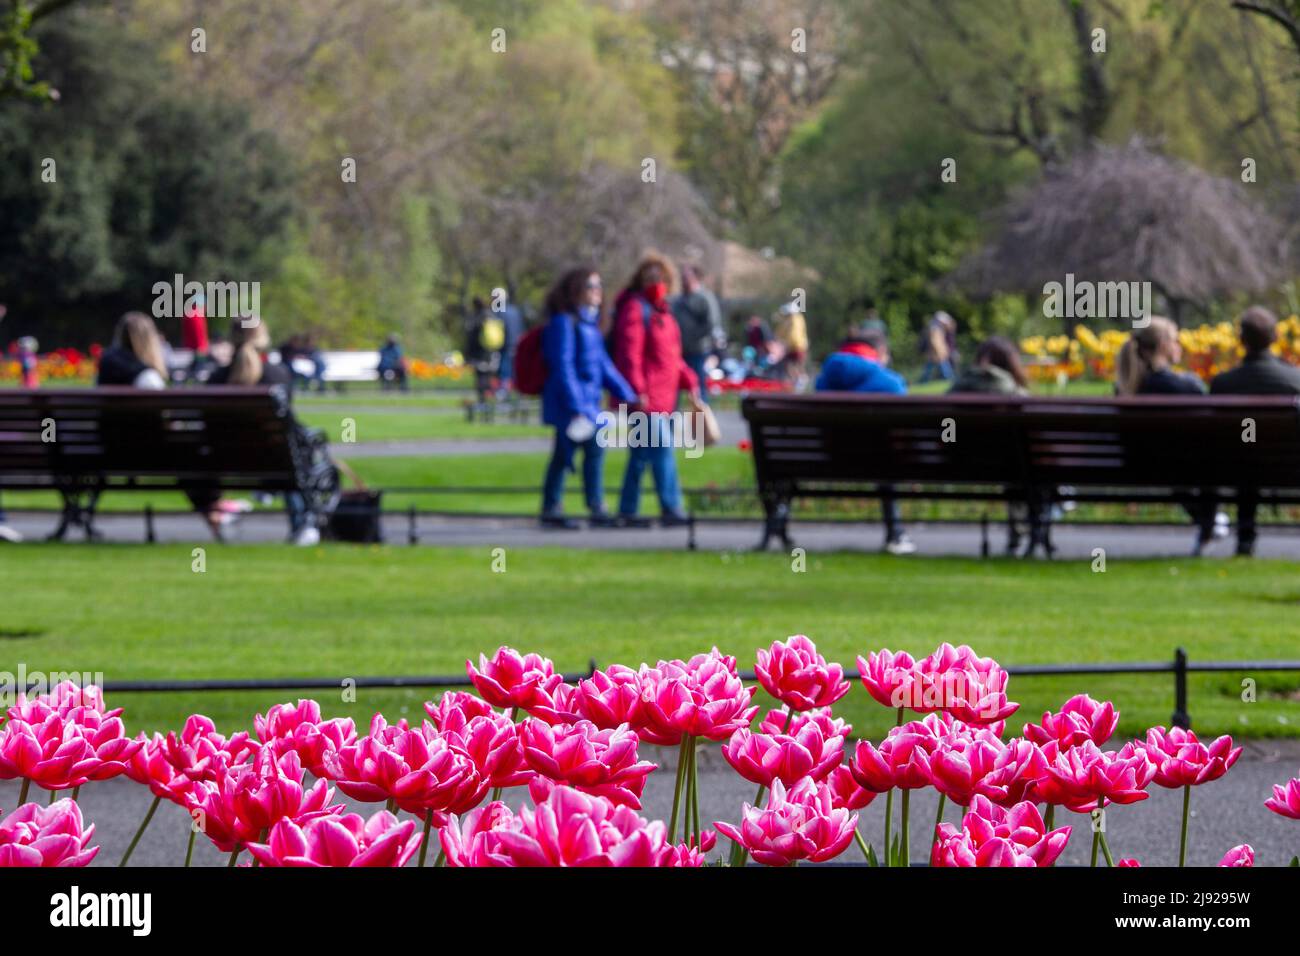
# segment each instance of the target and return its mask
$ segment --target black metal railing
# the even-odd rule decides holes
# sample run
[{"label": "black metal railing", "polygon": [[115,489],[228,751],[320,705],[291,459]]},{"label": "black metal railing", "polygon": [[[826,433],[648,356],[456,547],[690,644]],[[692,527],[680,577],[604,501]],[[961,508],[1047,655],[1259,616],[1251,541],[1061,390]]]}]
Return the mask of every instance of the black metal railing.
[{"label": "black metal railing", "polygon": [[[1149,662],[1114,662],[1011,665],[1004,668],[1010,676],[1118,675],[1139,674],[1172,674],[1174,678],[1174,708],[1171,718],[1173,726],[1191,727],[1187,676],[1192,673],[1300,672],[1300,660],[1222,661],[1190,661],[1184,648],[1177,648],[1172,660]],[[105,693],[146,693],[309,690],[355,688],[443,688],[472,686],[468,675],[389,676],[371,676],[340,678],[318,678],[214,679],[185,681],[161,680],[108,681],[102,686]],[[599,667],[593,658],[586,672],[563,673],[563,679],[570,683],[589,678]],[[754,671],[743,671],[739,674],[745,681],[755,682]],[[860,676],[856,669],[846,669],[845,677],[856,681]]]}]

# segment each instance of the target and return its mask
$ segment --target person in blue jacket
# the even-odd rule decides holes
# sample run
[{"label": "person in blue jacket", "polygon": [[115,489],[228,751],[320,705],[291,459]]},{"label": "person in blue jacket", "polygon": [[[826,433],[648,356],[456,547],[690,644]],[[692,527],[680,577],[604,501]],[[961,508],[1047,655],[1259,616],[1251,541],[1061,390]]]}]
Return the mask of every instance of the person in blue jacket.
[{"label": "person in blue jacket", "polygon": [[[815,384],[816,391],[907,394],[906,379],[888,367],[890,357],[887,339],[878,329],[857,326],[824,362]],[[896,499],[891,495],[892,485],[881,484],[881,503],[886,532],[885,550],[892,554],[903,555],[915,552],[916,546],[907,535],[901,522]]]},{"label": "person in blue jacket", "polygon": [[616,521],[605,509],[603,483],[604,449],[597,439],[597,420],[601,407],[602,392],[607,390],[619,401],[632,404],[638,399],[635,392],[614,365],[605,348],[599,322],[603,291],[600,277],[594,268],[584,266],[567,272],[551,290],[544,305],[548,323],[542,333],[542,352],[548,371],[542,394],[543,421],[555,428],[555,445],[544,479],[541,524],[546,528],[573,530],[579,525],[561,513],[565,474],[572,469],[577,449],[583,450],[583,485],[592,527],[613,527]]}]

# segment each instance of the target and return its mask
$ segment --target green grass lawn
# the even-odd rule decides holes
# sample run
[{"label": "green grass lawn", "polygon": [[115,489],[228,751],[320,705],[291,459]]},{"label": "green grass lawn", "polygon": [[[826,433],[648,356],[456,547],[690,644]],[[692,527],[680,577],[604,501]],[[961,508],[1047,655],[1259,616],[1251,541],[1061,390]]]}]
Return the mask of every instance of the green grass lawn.
[{"label": "green grass lawn", "polygon": [[332,411],[314,411],[307,407],[299,407],[296,415],[303,424],[323,430],[332,442],[341,442],[345,426],[351,426],[353,440],[357,442],[374,442],[427,439],[464,439],[483,440],[528,437],[545,437],[551,434],[551,428],[535,424],[523,424],[500,421],[489,423],[467,421],[462,415],[441,413],[420,414],[409,411],[391,414],[374,411],[351,412],[343,410],[346,406],[338,406]]},{"label": "green grass lawn", "polygon": [[[806,573],[794,573],[782,555],[691,553],[595,553],[557,549],[509,549],[506,573],[492,573],[490,550],[326,546],[305,552],[276,546],[208,547],[206,573],[193,573],[190,547],[27,545],[0,551],[0,577],[6,584],[0,638],[0,670],[102,672],[107,680],[302,677],[461,673],[466,658],[504,643],[549,655],[563,670],[584,670],[588,660],[636,664],[718,646],[752,668],[754,648],[794,633],[808,633],[828,657],[852,667],[854,655],[885,646],[925,654],[941,641],[965,642],[1005,663],[1166,660],[1180,644],[1196,660],[1300,657],[1295,636],[1300,616],[1300,564],[1285,562],[1112,561],[1106,574],[1092,573],[1087,562],[1028,563],[939,559],[904,561],[858,554],[811,555]],[[1192,675],[1191,712],[1198,732],[1261,736],[1300,736],[1299,675]],[[1032,719],[1078,691],[1116,700],[1126,734],[1168,721],[1173,702],[1171,674],[1118,677],[1012,678],[1009,691]],[[228,731],[249,725],[253,711],[300,695],[289,692],[121,695],[130,730],[175,728],[192,711],[206,712]],[[361,691],[355,705],[330,692],[314,693],[328,712],[367,720],[373,711],[416,719],[429,691]],[[858,686],[836,709],[864,735],[880,735],[892,718]],[[1241,679],[1258,679],[1258,702],[1241,702]]]}]

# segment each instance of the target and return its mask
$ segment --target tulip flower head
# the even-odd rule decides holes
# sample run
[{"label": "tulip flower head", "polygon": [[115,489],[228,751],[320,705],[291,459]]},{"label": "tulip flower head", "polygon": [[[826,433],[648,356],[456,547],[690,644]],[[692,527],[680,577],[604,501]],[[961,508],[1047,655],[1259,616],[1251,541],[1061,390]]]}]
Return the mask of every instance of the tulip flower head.
[{"label": "tulip flower head", "polygon": [[1148,731],[1145,751],[1157,768],[1153,779],[1157,785],[1169,788],[1197,785],[1215,780],[1224,775],[1242,754],[1242,747],[1233,748],[1231,736],[1221,736],[1208,745],[1202,744],[1192,731],[1177,727],[1167,731],[1162,727],[1155,727]]},{"label": "tulip flower head", "polygon": [[511,787],[527,783],[534,774],[525,763],[519,737],[519,728],[509,717],[472,695],[449,691],[438,705],[426,703],[425,708],[439,736],[471,761],[479,777],[491,787]]},{"label": "tulip flower head", "polygon": [[513,815],[497,802],[459,819],[454,817],[438,831],[446,849],[448,864],[455,866],[558,867],[661,866],[669,855],[663,822],[648,822],[627,806],[618,806],[603,797],[586,794],[567,786],[550,784],[537,779],[532,786],[537,805]]},{"label": "tulip flower head", "polygon": [[828,664],[810,639],[803,635],[795,635],[786,642],[775,641],[769,649],[757,651],[756,678],[767,692],[793,710],[802,711],[829,706],[848,694],[850,685],[843,675],[843,668],[838,664]]},{"label": "tulip flower head", "polygon": [[214,782],[220,780],[233,768],[247,762],[260,748],[260,744],[242,731],[227,738],[216,731],[214,723],[206,716],[195,714],[187,718],[180,736],[170,731],[165,738],[167,757],[177,770],[192,780]]},{"label": "tulip flower head", "polygon": [[1157,768],[1142,744],[1132,741],[1117,751],[1103,751],[1090,741],[1061,752],[1050,743],[1046,749],[1049,757],[1045,774],[1035,789],[1034,799],[1066,807],[1074,812],[1089,812],[1110,803],[1129,804],[1148,799],[1146,788],[1154,778]]},{"label": "tulip flower head", "polygon": [[803,722],[796,732],[789,734],[754,733],[747,729],[738,729],[721,749],[725,758],[746,780],[768,787],[778,778],[789,788],[805,777],[819,782],[842,762],[844,736],[834,734],[828,737],[822,724],[810,720]]},{"label": "tulip flower head", "polygon": [[84,827],[80,809],[74,801],[64,798],[44,807],[34,803],[26,803],[0,818],[0,867],[83,867],[89,865],[100,848],[88,846],[95,832],[95,826]]},{"label": "tulip flower head", "polygon": [[579,715],[602,729],[612,729],[626,723],[633,731],[639,731],[644,723],[644,706],[639,672],[623,665],[614,665],[602,671],[597,669],[588,679],[579,681],[575,689],[572,702]]},{"label": "tulip flower head", "polygon": [[358,814],[329,813],[300,821],[283,819],[271,827],[267,843],[250,843],[247,847],[251,855],[265,867],[403,867],[418,848],[422,839],[414,820],[400,821],[387,811],[379,811],[367,820]]},{"label": "tulip flower head", "polygon": [[265,716],[257,714],[254,719],[255,733],[263,745],[271,747],[278,756],[292,751],[315,777],[326,776],[325,753],[335,753],[344,746],[355,742],[357,738],[355,723],[351,718],[322,719],[318,703],[313,700],[299,700],[296,705],[282,704],[271,707]]},{"label": "tulip flower head", "polygon": [[1280,815],[1291,819],[1300,820],[1300,777],[1289,780],[1285,785],[1273,785],[1273,797],[1265,801],[1265,806],[1270,810]]},{"label": "tulip flower head", "polygon": [[787,866],[799,861],[824,862],[838,856],[853,839],[858,817],[848,809],[837,808],[830,788],[806,778],[788,790],[779,779],[774,779],[766,808],[744,805],[739,827],[722,821],[715,824],[718,831],[745,848],[757,862],[770,866]]},{"label": "tulip flower head", "polygon": [[582,720],[567,726],[552,726],[541,720],[533,719],[521,726],[520,737],[525,761],[531,769],[551,780],[564,783],[586,793],[605,797],[615,804],[640,809],[640,800],[648,775],[656,769],[654,762],[638,760],[638,738],[626,725],[603,731],[590,721]]},{"label": "tulip flower head", "polygon": [[429,811],[439,814],[463,812],[477,804],[487,792],[487,785],[470,759],[444,739],[430,721],[417,728],[411,728],[404,719],[391,726],[376,713],[367,736],[343,748],[329,760],[329,776],[347,796],[365,802],[379,802],[391,799],[402,809],[420,816]]},{"label": "tulip flower head", "polygon": [[1023,802],[1005,809],[994,804],[985,797],[976,795],[959,828],[948,823],[940,824],[931,859],[931,865],[942,867],[1044,867],[1052,865],[1066,846],[1071,832],[1069,825],[1048,832],[1037,808],[1032,802]]},{"label": "tulip flower head", "polygon": [[501,646],[490,660],[482,653],[477,670],[470,661],[466,661],[466,671],[478,693],[492,706],[502,708],[510,707],[528,710],[538,704],[549,704],[554,691],[563,681],[550,660],[533,653],[522,655],[508,646]]},{"label": "tulip flower head", "polygon": [[1066,701],[1058,713],[1045,712],[1039,724],[1025,724],[1023,731],[1026,738],[1039,745],[1055,741],[1062,750],[1090,741],[1099,746],[1107,742],[1113,734],[1119,720],[1119,713],[1111,702],[1099,702],[1084,694],[1079,694]]},{"label": "tulip flower head", "polygon": [[645,713],[645,724],[640,734],[643,739],[661,745],[677,745],[683,736],[704,737],[713,740],[727,739],[738,729],[749,726],[759,708],[750,702],[757,688],[746,688],[736,672],[734,657],[721,655],[715,647],[710,653],[696,655],[688,661],[661,661],[653,668],[642,665],[640,675]]},{"label": "tulip flower head", "polygon": [[1216,865],[1216,867],[1227,868],[1253,867],[1255,856],[1253,848],[1248,844],[1243,844],[1234,847],[1227,852]]}]

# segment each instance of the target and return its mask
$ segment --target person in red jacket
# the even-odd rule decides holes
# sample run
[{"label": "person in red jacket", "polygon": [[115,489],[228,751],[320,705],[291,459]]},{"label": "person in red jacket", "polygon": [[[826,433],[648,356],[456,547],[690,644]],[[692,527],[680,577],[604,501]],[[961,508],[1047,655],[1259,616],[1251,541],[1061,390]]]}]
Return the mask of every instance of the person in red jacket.
[{"label": "person in red jacket", "polygon": [[613,358],[616,366],[638,397],[635,410],[651,416],[647,428],[640,430],[644,440],[634,444],[629,435],[629,456],[620,497],[619,516],[622,524],[643,527],[649,523],[637,517],[643,471],[650,466],[661,507],[661,522],[665,527],[687,523],[677,473],[672,426],[668,414],[677,410],[679,390],[688,391],[694,411],[702,411],[698,379],[683,358],[679,327],[670,310],[669,299],[675,277],[671,264],[665,257],[653,253],[644,257],[626,288],[616,299],[613,332]]}]

